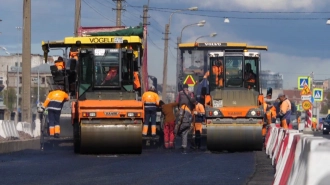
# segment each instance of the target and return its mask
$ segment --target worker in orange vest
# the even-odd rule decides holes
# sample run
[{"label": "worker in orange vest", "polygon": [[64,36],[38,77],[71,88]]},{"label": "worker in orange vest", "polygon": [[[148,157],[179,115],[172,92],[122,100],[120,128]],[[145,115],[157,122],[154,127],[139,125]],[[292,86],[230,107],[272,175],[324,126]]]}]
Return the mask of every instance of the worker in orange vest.
[{"label": "worker in orange vest", "polygon": [[253,71],[250,63],[246,63],[245,66],[244,79],[247,85],[247,89],[248,87],[249,89],[253,86],[255,85],[256,79],[256,75]]},{"label": "worker in orange vest", "polygon": [[285,129],[288,129],[288,125],[290,124],[291,108],[291,102],[286,98],[284,94],[280,93],[278,96],[279,99],[281,103],[280,104],[280,109],[279,114],[278,112],[281,122],[281,127]]},{"label": "worker in orange vest", "polygon": [[[218,60],[213,61],[212,72],[213,79],[210,81],[213,81],[214,80],[217,87],[223,87],[223,64],[222,60],[218,59]],[[204,76],[204,78],[208,78],[210,76],[210,72],[208,71],[207,71]]]},{"label": "worker in orange vest", "polygon": [[57,60],[56,59],[55,64],[58,70],[64,70],[65,68],[65,63],[62,57],[59,56]]},{"label": "worker in orange vest", "polygon": [[262,132],[263,137],[265,137],[267,132],[267,128],[271,123],[275,123],[276,121],[276,110],[275,106],[271,103],[271,95],[267,95],[265,100],[263,104],[264,112],[265,112],[264,121],[265,124],[263,125]]},{"label": "worker in orange vest", "polygon": [[195,100],[197,99],[193,98],[190,100],[195,104],[195,108],[193,110],[194,121],[192,127],[193,125],[193,138],[195,138],[195,142],[193,143],[192,144],[191,148],[196,149],[200,149],[201,145],[202,126],[202,124],[205,124],[205,109],[203,105],[197,101]]},{"label": "worker in orange vest", "polygon": [[151,131],[152,137],[156,137],[156,122],[157,110],[157,106],[159,106],[159,101],[160,103],[159,97],[157,93],[155,93],[155,87],[151,86],[148,91],[143,94],[142,97],[142,101],[144,104],[145,114],[145,118],[142,133],[143,136],[146,136],[147,134],[150,121],[151,119]]}]

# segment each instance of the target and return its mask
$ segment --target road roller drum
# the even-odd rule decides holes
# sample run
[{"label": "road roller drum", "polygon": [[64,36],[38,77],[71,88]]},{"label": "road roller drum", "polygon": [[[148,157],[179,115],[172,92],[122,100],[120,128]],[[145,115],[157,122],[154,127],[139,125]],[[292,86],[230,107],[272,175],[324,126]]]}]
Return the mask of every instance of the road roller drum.
[{"label": "road roller drum", "polygon": [[262,131],[261,133],[262,126],[259,124],[218,124],[211,124],[207,126],[207,146],[208,150],[213,151],[220,151],[224,150],[231,151],[243,151],[258,150],[262,150],[263,141],[262,138]]},{"label": "road roller drum", "polygon": [[125,154],[129,153],[140,154],[142,151],[142,136],[141,132],[142,128],[142,121],[135,122],[132,120],[118,120],[100,119],[98,120],[82,120],[80,126],[80,153],[109,153],[116,154],[125,153]]}]

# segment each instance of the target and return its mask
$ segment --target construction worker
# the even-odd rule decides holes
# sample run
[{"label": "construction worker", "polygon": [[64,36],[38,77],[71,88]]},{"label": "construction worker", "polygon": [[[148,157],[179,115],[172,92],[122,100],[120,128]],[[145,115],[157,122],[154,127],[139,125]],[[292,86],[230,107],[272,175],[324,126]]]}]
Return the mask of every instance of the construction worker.
[{"label": "construction worker", "polygon": [[205,111],[204,106],[193,98],[192,101],[195,105],[195,109],[193,111],[194,118],[194,122],[192,126],[193,126],[193,138],[195,138],[195,142],[191,147],[191,148],[196,149],[200,149],[201,145],[201,140],[202,128],[202,124],[205,124]]},{"label": "construction worker", "polygon": [[139,72],[138,71],[134,71],[133,73],[134,77],[134,83],[133,81],[134,90],[139,90],[141,87],[139,76]]},{"label": "construction worker", "polygon": [[119,85],[119,81],[118,68],[116,67],[110,67],[108,72],[105,78],[101,84],[102,85]]},{"label": "construction worker", "polygon": [[274,105],[272,104],[271,99],[271,94],[268,94],[266,97],[266,98],[263,105],[264,111],[265,112],[264,121],[265,125],[264,123],[262,130],[262,135],[264,139],[266,135],[268,126],[272,123],[275,123],[276,121],[276,109]]},{"label": "construction worker", "polygon": [[288,125],[290,124],[291,106],[291,102],[286,98],[284,94],[280,93],[278,96],[278,97],[280,101],[280,107],[279,116],[281,123],[281,127],[285,129],[288,129]]},{"label": "construction worker", "polygon": [[63,86],[58,86],[57,88],[49,93],[45,101],[42,106],[42,107],[37,108],[39,113],[44,113],[46,107],[48,112],[49,128],[49,132],[50,136],[54,136],[55,138],[59,138],[60,134],[60,118],[61,112],[64,102],[69,100],[69,95],[63,90]]},{"label": "construction worker", "polygon": [[[212,81],[213,80],[215,81],[215,85],[218,87],[223,87],[223,64],[222,60],[218,59],[218,60],[213,61],[212,71],[213,77]],[[210,73],[211,72],[207,71],[204,76],[204,78],[208,78],[210,74]]]},{"label": "construction worker", "polygon": [[78,58],[79,52],[78,48],[72,47],[71,49],[70,47],[69,58],[72,59],[76,59],[78,62]]},{"label": "construction worker", "polygon": [[157,93],[155,93],[155,87],[151,86],[148,91],[143,94],[142,97],[142,102],[144,103],[145,111],[145,119],[142,134],[144,136],[146,136],[148,132],[148,129],[150,121],[151,119],[151,133],[154,138],[156,135],[156,121],[157,111],[157,107],[159,104],[159,97]]},{"label": "construction worker", "polygon": [[313,116],[312,119],[312,131],[316,131],[317,123],[317,121],[316,116]]},{"label": "construction worker", "polygon": [[250,89],[254,84],[255,86],[256,79],[256,75],[253,71],[250,63],[246,63],[245,66],[244,79],[247,85],[248,86],[246,87]]},{"label": "construction worker", "polygon": [[192,121],[192,112],[188,105],[184,103],[180,106],[179,110],[179,114],[176,127],[175,130],[175,134],[181,136],[182,142],[181,148],[183,151],[181,152],[185,153],[187,152],[188,138],[188,134],[190,130]]},{"label": "construction worker", "polygon": [[58,70],[64,70],[65,68],[65,63],[62,57],[59,56],[57,60],[56,59],[55,64]]},{"label": "construction worker", "polygon": [[175,122],[175,118],[174,111],[173,113],[174,108],[178,106],[178,103],[174,102],[175,103],[170,103],[166,104],[162,101],[160,101],[159,105],[161,108],[162,113],[164,116],[164,138],[164,144],[165,148],[174,148],[174,141],[175,137],[174,134]]},{"label": "construction worker", "polygon": [[186,84],[183,85],[183,90],[179,92],[177,96],[176,101],[179,105],[180,106],[184,104],[188,105],[190,109],[191,110],[192,110],[194,105],[191,102],[191,98],[194,98],[194,94],[188,90],[188,85]]}]

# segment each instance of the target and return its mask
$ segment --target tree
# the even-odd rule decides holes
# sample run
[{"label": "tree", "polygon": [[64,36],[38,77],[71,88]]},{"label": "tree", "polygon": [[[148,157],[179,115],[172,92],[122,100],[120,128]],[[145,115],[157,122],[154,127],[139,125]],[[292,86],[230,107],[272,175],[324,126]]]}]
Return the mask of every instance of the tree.
[{"label": "tree", "polygon": [[13,111],[15,106],[14,105],[16,102],[16,92],[14,88],[9,88],[5,90],[4,89],[3,95],[4,93],[4,103],[7,107],[10,112],[12,112]]}]

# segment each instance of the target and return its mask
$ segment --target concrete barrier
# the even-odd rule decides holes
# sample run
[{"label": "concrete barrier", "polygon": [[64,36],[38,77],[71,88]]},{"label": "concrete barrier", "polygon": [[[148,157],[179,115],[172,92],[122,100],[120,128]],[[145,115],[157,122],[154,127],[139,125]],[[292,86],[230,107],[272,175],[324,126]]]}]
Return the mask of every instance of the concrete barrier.
[{"label": "concrete barrier", "polygon": [[265,153],[271,158],[271,165],[274,165],[275,170],[273,185],[295,185],[297,184],[302,185],[316,185],[329,184],[330,178],[330,140],[320,137],[316,137],[310,134],[304,134],[297,130],[288,129],[288,130],[280,128],[276,126],[272,126],[268,131],[265,145],[266,149]]},{"label": "concrete barrier", "polygon": [[22,122],[18,122],[16,125],[14,121],[0,120],[0,153],[5,153],[18,151],[26,149],[38,149],[40,146],[40,140],[36,137],[40,136],[40,120],[36,119],[33,123]]}]

